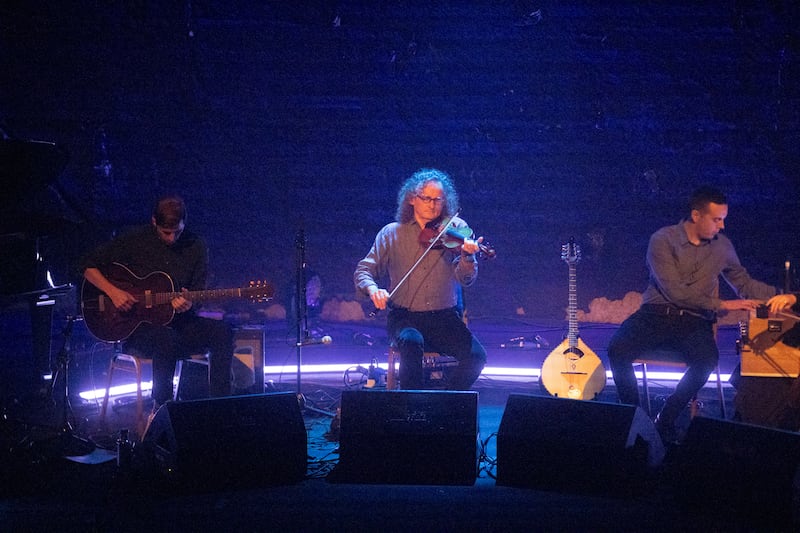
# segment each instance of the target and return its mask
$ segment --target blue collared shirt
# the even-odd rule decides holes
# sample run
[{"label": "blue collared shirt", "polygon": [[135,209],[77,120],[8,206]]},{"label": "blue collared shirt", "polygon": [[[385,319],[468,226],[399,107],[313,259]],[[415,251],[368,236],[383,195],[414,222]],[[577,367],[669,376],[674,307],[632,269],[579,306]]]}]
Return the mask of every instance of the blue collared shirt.
[{"label": "blue collared shirt", "polygon": [[731,241],[721,233],[710,240],[704,240],[697,246],[690,242],[682,222],[675,225],[663,227],[651,236],[646,257],[647,265],[650,273],[648,286],[643,295],[643,304],[672,304],[680,308],[703,312],[717,312],[722,302],[718,296],[719,276],[723,277],[740,298],[766,300],[776,294],[776,288],[753,279],[740,262]]}]

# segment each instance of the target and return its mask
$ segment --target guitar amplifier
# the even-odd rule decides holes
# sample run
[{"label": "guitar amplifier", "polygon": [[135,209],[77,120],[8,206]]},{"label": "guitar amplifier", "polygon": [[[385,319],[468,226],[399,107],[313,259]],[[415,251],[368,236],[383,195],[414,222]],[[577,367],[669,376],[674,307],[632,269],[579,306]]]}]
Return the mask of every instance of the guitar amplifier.
[{"label": "guitar amplifier", "polygon": [[235,331],[234,338],[234,359],[232,365],[232,370],[234,378],[234,388],[237,393],[247,393],[258,394],[264,392],[264,358],[265,334],[263,326],[242,326]]},{"label": "guitar amplifier", "polygon": [[[233,380],[232,386],[235,394],[260,394],[264,392],[264,329],[260,326],[244,326],[236,330],[234,334],[234,355],[231,365]],[[175,392],[175,399],[183,401],[200,399],[209,397],[208,372],[208,361],[203,358],[192,358],[179,361],[177,367],[177,384]]]}]

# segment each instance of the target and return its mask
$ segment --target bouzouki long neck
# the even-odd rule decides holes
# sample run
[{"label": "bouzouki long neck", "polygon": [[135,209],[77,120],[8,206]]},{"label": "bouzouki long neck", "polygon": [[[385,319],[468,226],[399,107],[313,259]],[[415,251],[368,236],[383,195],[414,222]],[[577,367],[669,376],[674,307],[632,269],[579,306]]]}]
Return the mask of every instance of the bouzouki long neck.
[{"label": "bouzouki long neck", "polygon": [[568,308],[568,333],[567,337],[570,349],[577,349],[579,336],[577,314],[577,279],[576,266],[575,262],[569,262],[569,285]]}]

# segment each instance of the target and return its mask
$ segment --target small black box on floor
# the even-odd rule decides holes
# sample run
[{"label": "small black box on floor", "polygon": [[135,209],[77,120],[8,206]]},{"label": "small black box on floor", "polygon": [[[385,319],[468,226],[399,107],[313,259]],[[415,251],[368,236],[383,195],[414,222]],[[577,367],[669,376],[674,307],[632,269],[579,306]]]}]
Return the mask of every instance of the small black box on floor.
[{"label": "small black box on floor", "polygon": [[200,487],[220,487],[282,484],[300,481],[305,477],[307,462],[307,436],[296,394],[282,392],[256,395],[237,396],[180,402],[168,402],[159,409],[143,439],[141,447],[157,469],[168,481],[185,488]]},{"label": "small black box on floor", "polygon": [[645,482],[664,459],[664,447],[653,424],[641,408],[627,405],[518,394],[510,394],[500,424],[497,442],[497,484],[514,486],[582,492],[602,490],[628,490],[631,482]]},{"label": "small black box on floor", "polygon": [[338,464],[328,477],[328,481],[348,483],[473,485],[477,476],[478,468],[478,393],[471,391],[391,391],[351,390],[343,392],[341,400],[340,457]]},{"label": "small black box on floor", "polygon": [[695,416],[690,425],[683,443],[667,461],[669,474],[677,497],[689,506],[698,506],[707,511],[711,509],[757,519],[759,527],[782,526],[793,522],[798,524],[798,467],[800,463],[800,434],[792,432],[723,420]]}]

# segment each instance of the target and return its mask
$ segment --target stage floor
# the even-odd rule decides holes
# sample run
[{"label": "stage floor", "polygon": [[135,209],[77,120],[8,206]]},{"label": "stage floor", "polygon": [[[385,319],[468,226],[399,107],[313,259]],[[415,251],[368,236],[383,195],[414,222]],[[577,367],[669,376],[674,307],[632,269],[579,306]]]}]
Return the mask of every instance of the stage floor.
[{"label": "stage floor", "polygon": [[[358,366],[368,366],[374,359],[385,365],[387,346],[382,324],[341,324],[314,322],[308,328],[314,338],[330,335],[332,343],[304,346],[300,352],[303,371],[297,376],[296,330],[282,323],[265,326],[264,356],[269,391],[301,393],[305,402],[301,415],[307,436],[307,469],[305,478],[295,483],[188,491],[164,488],[150,481],[134,480],[121,474],[115,463],[116,439],[120,429],[136,427],[131,394],[114,398],[105,421],[100,418],[100,400],[81,398],[79,394],[104,387],[111,351],[107,345],[96,345],[77,328],[70,383],[74,430],[70,433],[95,445],[95,451],[76,460],[62,457],[69,451],[62,440],[52,438],[63,433],[61,402],[38,401],[25,394],[6,401],[4,408],[3,502],[0,506],[0,519],[11,531],[51,529],[62,531],[139,531],[144,530],[203,531],[224,529],[301,531],[313,529],[360,531],[396,531],[414,529],[449,531],[612,530],[621,531],[742,528],[743,524],[785,526],[785,517],[775,524],[775,514],[767,510],[742,515],[731,510],[736,501],[721,501],[712,494],[688,509],[680,494],[687,480],[675,480],[675,473],[662,466],[633,493],[609,482],[607,490],[597,490],[605,478],[595,478],[591,492],[581,478],[561,487],[511,487],[496,484],[499,429],[510,395],[547,396],[538,384],[538,368],[565,333],[565,324],[527,323],[523,321],[475,321],[470,325],[488,351],[488,370],[475,384],[478,400],[478,426],[481,449],[479,472],[473,485],[388,484],[331,483],[326,478],[340,459],[334,419],[343,391],[362,388]],[[581,338],[605,362],[605,349],[616,325],[581,325]],[[719,328],[722,374],[729,374],[736,364],[736,328]],[[721,417],[716,387],[710,386],[701,391],[701,416]],[[652,379],[650,389],[654,409],[675,383],[667,379]],[[431,448],[424,453],[431,463],[446,461],[453,450]],[[617,407],[612,379],[597,399]],[[500,347],[518,336],[529,341],[525,348]],[[726,384],[723,389],[729,418],[734,390]],[[245,461],[268,460],[275,450],[265,449]],[[586,480],[607,474],[589,468],[585,473]],[[588,434],[585,453],[597,453]],[[345,379],[344,368],[352,369],[350,381]],[[669,465],[672,452],[668,451],[663,464]],[[120,384],[132,379],[120,373]],[[681,423],[688,425],[688,413]]]},{"label": "stage floor", "polygon": [[[330,337],[329,344],[312,344],[296,349],[297,328],[282,322],[269,322],[260,326],[248,325],[242,327],[250,338],[254,331],[263,330],[263,351],[266,391],[301,391],[309,405],[326,412],[336,412],[342,390],[363,388],[366,384],[368,367],[375,362],[381,370],[387,367],[388,342],[382,322],[346,323],[311,321],[301,329],[313,340]],[[507,320],[485,321],[475,320],[469,325],[488,352],[485,371],[474,386],[480,393],[482,407],[488,400],[483,397],[492,392],[491,403],[503,406],[509,393],[548,395],[539,382],[541,364],[566,336],[566,324]],[[107,380],[108,364],[113,353],[113,345],[95,342],[82,325],[77,323],[72,344],[79,347],[71,355],[70,386],[72,406],[90,434],[101,430],[96,422]],[[719,327],[720,367],[724,405],[720,403],[714,375],[699,395],[700,412],[708,416],[721,417],[731,418],[733,390],[727,379],[740,360],[736,350],[738,327]],[[610,324],[581,324],[580,338],[601,359],[609,377],[597,400],[615,403],[617,399],[607,360],[606,347],[617,326]],[[681,374],[680,367],[648,365],[648,379],[651,405],[654,414]],[[124,419],[136,394],[129,393],[111,398],[112,407],[105,425],[112,434],[128,421]],[[113,386],[130,386],[134,382],[132,373],[116,372]],[[150,367],[145,365],[142,381],[150,381]],[[378,382],[378,389],[385,382],[385,373]],[[122,418],[119,423],[114,419],[118,412]]]}]

